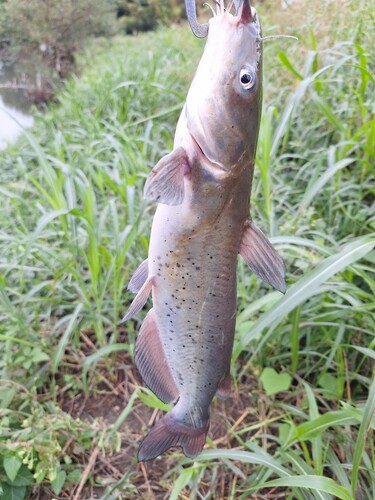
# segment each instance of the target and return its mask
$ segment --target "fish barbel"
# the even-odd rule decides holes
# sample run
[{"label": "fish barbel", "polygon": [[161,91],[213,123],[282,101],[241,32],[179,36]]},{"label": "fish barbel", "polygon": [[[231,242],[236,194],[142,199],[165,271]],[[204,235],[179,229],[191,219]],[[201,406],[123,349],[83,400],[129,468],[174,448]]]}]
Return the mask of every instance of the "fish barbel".
[{"label": "fish barbel", "polygon": [[180,446],[187,457],[195,457],[203,448],[209,426],[209,406],[216,393],[223,398],[228,396],[231,384],[230,365],[234,334],[236,309],[236,265],[238,253],[256,274],[281,292],[285,293],[285,271],[283,262],[270,243],[249,216],[249,204],[261,110],[262,88],[262,59],[261,30],[256,12],[248,0],[241,1],[234,16],[225,8],[222,0],[217,9],[217,15],[209,20],[206,45],[177,125],[173,151],[162,158],[152,170],[146,182],[144,193],[146,199],[158,202],[151,233],[148,258],[139,267],[129,283],[129,289],[137,294],[124,319],[132,318],[145,304],[152,291],[153,305],[141,327],[135,348],[135,363],[145,384],[165,403],[176,403],[172,410],[156,423],[142,442],[138,454],[138,461],[153,459],[172,447]]}]

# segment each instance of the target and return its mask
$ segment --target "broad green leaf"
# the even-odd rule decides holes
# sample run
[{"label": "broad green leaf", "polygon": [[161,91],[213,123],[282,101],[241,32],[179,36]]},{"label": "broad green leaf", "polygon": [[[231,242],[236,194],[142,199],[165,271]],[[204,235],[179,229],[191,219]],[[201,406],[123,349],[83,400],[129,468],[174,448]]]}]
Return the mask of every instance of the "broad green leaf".
[{"label": "broad green leaf", "polygon": [[263,488],[272,488],[280,486],[285,487],[295,487],[314,490],[315,491],[322,491],[331,494],[340,499],[345,500],[356,500],[347,489],[336,483],[333,479],[320,476],[310,475],[299,476],[287,477],[266,482],[257,486],[257,490]]},{"label": "broad green leaf", "polygon": [[0,390],[0,409],[4,409],[8,408],[11,403],[17,392],[17,389],[14,387],[6,387],[1,389]]},{"label": "broad green leaf", "polygon": [[80,480],[82,476],[82,470],[78,469],[74,469],[68,474],[66,479],[67,483],[71,484],[75,485],[73,484],[79,483]]},{"label": "broad green leaf", "polygon": [[5,483],[3,483],[2,486],[3,492],[3,496],[4,500],[24,500],[26,497],[26,487],[22,486],[16,486]]},{"label": "broad green leaf", "polygon": [[292,377],[287,373],[278,373],[272,368],[266,367],[262,372],[260,379],[262,383],[267,395],[271,395],[279,393],[279,392],[288,390],[292,381]]},{"label": "broad green leaf", "polygon": [[12,483],[13,486],[29,486],[35,483],[35,480],[32,473],[31,472],[25,465],[22,465],[19,470],[15,479]]},{"label": "broad green leaf", "polygon": [[66,479],[66,472],[63,470],[59,470],[56,475],[56,478],[51,482],[51,486],[53,491],[56,495],[59,495],[64,484]]},{"label": "broad green leaf", "polygon": [[33,362],[35,363],[39,363],[45,361],[49,361],[50,358],[49,357],[40,347],[35,347],[31,353],[30,356]]},{"label": "broad green leaf", "polygon": [[22,464],[21,460],[16,456],[14,455],[9,455],[4,458],[3,465],[6,473],[10,481],[13,482],[15,479],[20,468]]},{"label": "broad green leaf", "polygon": [[326,372],[321,374],[318,378],[318,385],[324,389],[324,392],[327,399],[339,399],[339,383],[336,377],[330,373]]}]

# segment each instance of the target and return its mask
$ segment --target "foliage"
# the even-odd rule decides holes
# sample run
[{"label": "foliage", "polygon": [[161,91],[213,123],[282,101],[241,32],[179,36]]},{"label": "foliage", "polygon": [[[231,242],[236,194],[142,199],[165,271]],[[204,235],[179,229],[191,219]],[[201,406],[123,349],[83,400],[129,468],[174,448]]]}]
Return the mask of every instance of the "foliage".
[{"label": "foliage", "polygon": [[0,15],[0,19],[5,17],[5,36],[10,37],[10,45],[16,47],[26,45],[36,50],[40,50],[56,69],[60,76],[64,76],[69,66],[73,61],[73,55],[77,49],[88,36],[108,33],[110,26],[110,21],[115,15],[107,1],[87,0],[8,0],[4,5],[4,12]]},{"label": "foliage", "polygon": [[82,457],[90,447],[98,447],[108,450],[117,450],[120,444],[119,435],[98,419],[92,424],[73,418],[51,402],[46,405],[39,403],[34,394],[18,384],[8,381],[3,381],[0,390],[0,399],[2,411],[0,417],[1,428],[0,439],[0,486],[3,490],[6,498],[14,498],[8,492],[12,493],[15,498],[26,498],[26,488],[36,483],[48,480],[54,493],[58,495],[64,485],[74,484],[77,480],[77,473],[81,469]]},{"label": "foliage", "polygon": [[[1,190],[4,204],[0,216],[0,370],[1,388],[0,481],[4,491],[16,488],[21,499],[31,484],[43,480],[41,487],[68,494],[81,482],[82,467],[98,448],[116,449],[119,431],[127,459],[118,469],[111,463],[113,476],[104,484],[102,498],[137,498],[150,494],[144,488],[145,483],[176,498],[181,495],[193,497],[266,498],[270,490],[288,499],[372,498],[374,494],[374,431],[375,383],[373,378],[374,340],[375,182],[374,64],[371,39],[372,15],[361,0],[346,6],[340,2],[340,9],[356,10],[356,17],[340,11],[334,1],[312,9],[313,26],[305,26],[303,14],[292,16],[300,43],[264,41],[265,104],[252,197],[252,217],[264,228],[286,261],[288,290],[284,297],[266,287],[239,262],[237,331],[232,371],[236,389],[227,406],[214,402],[212,434],[205,451],[194,462],[175,452],[138,471],[134,465],[135,446],[155,410],[166,410],[151,392],[137,387],[130,377],[132,348],[138,323],[118,324],[132,298],[125,288],[130,274],[145,257],[153,208],[142,200],[142,187],[150,167],[172,147],[174,126],[202,46],[185,27],[93,45],[81,78],[69,81],[56,106],[39,116],[37,126],[15,146],[2,153]],[[120,368],[127,374],[121,390],[129,394],[115,423],[81,420],[68,414],[63,401],[75,401],[83,393],[107,402],[103,385],[113,387]],[[263,19],[264,35],[272,34],[272,14],[266,1]],[[91,482],[98,487],[102,472],[92,471]],[[219,428],[214,416],[219,413],[226,426]]]},{"label": "foliage", "polygon": [[117,10],[117,14],[119,18],[120,24],[127,34],[131,34],[135,32],[152,30],[160,23],[167,24],[178,21],[185,17],[185,11],[184,2],[180,0],[144,0],[140,1],[134,0],[116,0]]}]

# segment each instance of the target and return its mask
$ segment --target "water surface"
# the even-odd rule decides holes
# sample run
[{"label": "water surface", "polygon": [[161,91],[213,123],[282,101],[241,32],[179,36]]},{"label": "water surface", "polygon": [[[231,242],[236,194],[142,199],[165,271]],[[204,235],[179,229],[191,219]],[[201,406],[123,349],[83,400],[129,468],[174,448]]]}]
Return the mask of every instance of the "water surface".
[{"label": "water surface", "polygon": [[20,135],[24,129],[31,127],[35,121],[29,112],[30,106],[25,98],[24,91],[20,89],[7,88],[14,82],[19,82],[19,71],[13,66],[4,66],[0,60],[0,150],[4,150],[8,145],[14,143]]}]

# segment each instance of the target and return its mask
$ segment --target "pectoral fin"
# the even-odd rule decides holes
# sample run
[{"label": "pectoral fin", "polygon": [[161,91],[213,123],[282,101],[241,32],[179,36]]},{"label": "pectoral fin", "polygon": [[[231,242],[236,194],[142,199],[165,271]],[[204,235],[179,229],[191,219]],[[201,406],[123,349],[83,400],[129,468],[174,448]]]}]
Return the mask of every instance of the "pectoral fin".
[{"label": "pectoral fin", "polygon": [[134,299],[122,321],[126,321],[131,318],[135,315],[142,309],[145,304],[150,293],[153,285],[153,277],[149,277],[145,282]]},{"label": "pectoral fin", "polygon": [[151,309],[143,322],[136,342],[134,358],[136,366],[144,382],[155,394],[161,401],[168,404],[177,400],[179,396],[178,390],[169,369],[155,319],[154,309]]},{"label": "pectoral fin", "polygon": [[186,152],[183,147],[179,147],[163,157],[152,170],[147,179],[144,190],[144,198],[150,200],[172,206],[178,205],[182,203],[184,196],[184,176],[189,172],[190,168]]},{"label": "pectoral fin", "polygon": [[139,266],[134,273],[128,285],[128,290],[132,291],[134,293],[138,293],[146,281],[148,276],[148,259],[145,259]]},{"label": "pectoral fin", "polygon": [[253,221],[249,220],[246,224],[240,247],[240,254],[248,266],[263,280],[282,293],[286,293],[285,274],[285,268],[284,263],[268,239],[256,225]]}]

